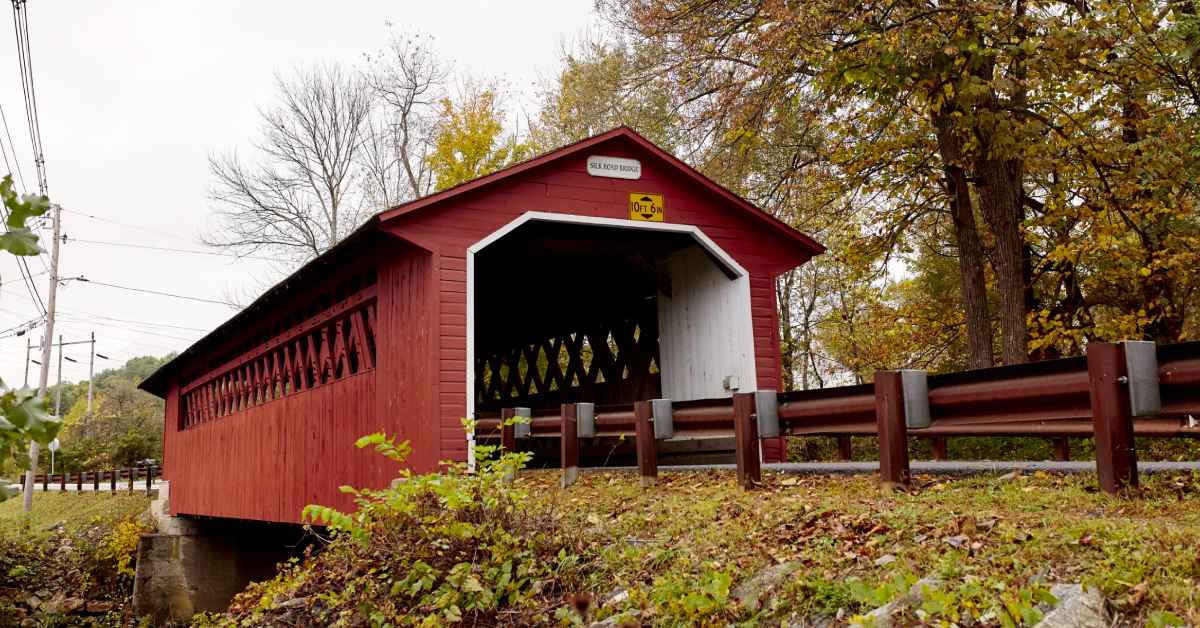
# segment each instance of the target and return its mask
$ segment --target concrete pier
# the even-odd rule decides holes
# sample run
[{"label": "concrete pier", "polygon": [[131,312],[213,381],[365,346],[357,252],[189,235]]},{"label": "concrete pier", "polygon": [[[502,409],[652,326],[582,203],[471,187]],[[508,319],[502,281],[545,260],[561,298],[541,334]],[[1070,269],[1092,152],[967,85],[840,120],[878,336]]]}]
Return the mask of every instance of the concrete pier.
[{"label": "concrete pier", "polygon": [[232,598],[251,582],[269,579],[276,574],[277,565],[302,551],[304,534],[300,526],[222,519],[175,517],[167,515],[169,489],[164,483],[150,509],[158,525],[158,533],[143,536],[139,542],[133,597],[134,610],[137,615],[150,617],[156,626],[170,622],[186,622],[197,612],[225,610]]}]

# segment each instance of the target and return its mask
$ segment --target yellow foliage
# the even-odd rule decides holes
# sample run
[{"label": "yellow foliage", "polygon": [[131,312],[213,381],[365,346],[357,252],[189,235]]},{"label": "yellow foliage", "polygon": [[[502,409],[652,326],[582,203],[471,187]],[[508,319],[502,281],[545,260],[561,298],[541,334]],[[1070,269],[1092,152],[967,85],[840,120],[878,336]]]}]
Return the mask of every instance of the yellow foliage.
[{"label": "yellow foliage", "polygon": [[112,561],[118,573],[123,575],[134,576],[133,562],[141,536],[147,531],[146,526],[134,519],[126,519],[118,524],[109,535],[104,538],[97,553],[97,558],[103,561]]},{"label": "yellow foliage", "polygon": [[497,101],[497,95],[494,88],[467,88],[457,103],[448,98],[443,98],[433,150],[426,160],[434,176],[435,186],[439,191],[490,173],[525,158],[529,151],[528,145],[512,137],[504,137],[504,115]]}]

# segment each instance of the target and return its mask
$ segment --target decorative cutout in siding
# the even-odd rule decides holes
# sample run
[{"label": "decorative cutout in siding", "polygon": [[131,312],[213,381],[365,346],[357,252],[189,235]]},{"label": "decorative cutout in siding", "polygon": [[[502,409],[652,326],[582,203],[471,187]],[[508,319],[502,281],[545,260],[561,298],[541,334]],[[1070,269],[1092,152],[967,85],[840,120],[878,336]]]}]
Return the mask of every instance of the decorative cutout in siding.
[{"label": "decorative cutout in siding", "polygon": [[374,369],[376,361],[375,337],[376,323],[376,287],[370,286],[189,383],[181,388],[180,429],[184,429],[289,395],[299,393],[347,377]]},{"label": "decorative cutout in siding", "polygon": [[591,401],[599,403],[623,403],[656,395],[660,389],[658,337],[653,310],[642,321],[628,320],[578,333],[562,334],[526,344],[509,351],[496,353],[475,360],[477,410],[492,410],[515,405],[527,405],[537,408],[578,401]]}]

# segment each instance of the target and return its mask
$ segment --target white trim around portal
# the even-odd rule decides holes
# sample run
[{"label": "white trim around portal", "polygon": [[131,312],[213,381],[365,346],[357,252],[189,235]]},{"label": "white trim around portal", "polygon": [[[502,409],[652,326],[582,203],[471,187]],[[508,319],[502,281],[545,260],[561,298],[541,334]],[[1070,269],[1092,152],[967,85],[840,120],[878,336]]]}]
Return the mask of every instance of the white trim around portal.
[{"label": "white trim around portal", "polygon": [[[525,224],[534,221],[685,234],[689,235],[704,249],[739,278],[748,279],[749,274],[741,265],[715,243],[698,226],[670,223],[646,222],[615,218],[596,217],[533,211],[528,211],[469,247],[466,253],[467,293],[466,300],[466,415],[475,419],[474,398],[475,387],[474,374],[474,310],[475,291],[474,286],[474,262],[475,254]],[[467,435],[468,447],[468,466],[474,470],[474,434],[470,431]]]}]

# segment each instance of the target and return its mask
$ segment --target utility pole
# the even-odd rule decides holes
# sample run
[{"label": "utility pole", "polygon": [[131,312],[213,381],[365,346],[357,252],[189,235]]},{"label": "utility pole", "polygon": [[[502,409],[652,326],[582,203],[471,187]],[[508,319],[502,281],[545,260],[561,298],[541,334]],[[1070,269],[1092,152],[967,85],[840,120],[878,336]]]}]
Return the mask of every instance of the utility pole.
[{"label": "utility pole", "polygon": [[[59,280],[59,264],[61,224],[61,207],[55,203],[52,208],[52,239],[51,261],[45,329],[42,345],[42,357],[39,378],[38,399],[44,399],[46,395],[55,321],[57,291]],[[31,512],[34,483],[34,473],[37,465],[39,449],[37,442],[32,442],[30,446],[30,468],[26,473],[24,486],[23,507],[25,512]]]},{"label": "utility pole", "polygon": [[96,356],[95,351],[95,334],[93,330],[91,334],[89,368],[89,373],[87,399],[87,412],[85,422],[90,421],[92,416],[93,404],[93,384],[94,362]]},{"label": "utility pole", "polygon": [[31,340],[27,335],[27,346],[25,366],[24,375],[24,382],[23,387],[28,389],[29,383],[29,369],[31,349]]},{"label": "utility pole", "polygon": [[[95,357],[108,360],[107,356],[95,353],[95,335],[93,331],[89,339],[76,341],[65,341],[63,335],[59,335],[58,342],[51,346],[57,346],[59,351],[58,368],[54,414],[61,417],[62,368],[64,360],[74,363],[79,361],[64,355],[64,346],[88,344],[91,348],[91,360],[89,364],[89,402],[88,413],[91,414],[92,390]],[[40,345],[34,348],[41,349]],[[36,364],[40,362],[32,361]]]},{"label": "utility pole", "polygon": [[54,415],[61,420],[61,404],[62,382],[63,343],[63,337],[60,333],[58,342],[59,352],[57,374],[55,409]]}]

